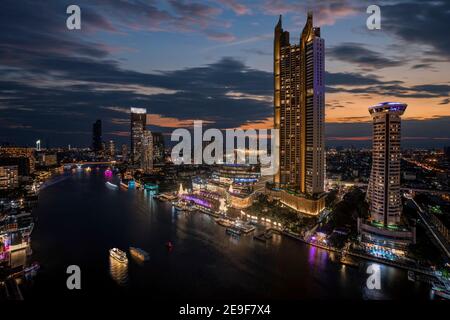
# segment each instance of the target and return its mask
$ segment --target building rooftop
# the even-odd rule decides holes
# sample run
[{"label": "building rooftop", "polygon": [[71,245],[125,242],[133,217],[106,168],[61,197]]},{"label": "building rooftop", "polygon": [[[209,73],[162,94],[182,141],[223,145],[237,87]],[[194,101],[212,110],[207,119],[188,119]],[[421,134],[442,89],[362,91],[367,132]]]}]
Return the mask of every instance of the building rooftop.
[{"label": "building rooftop", "polygon": [[385,112],[399,112],[401,115],[405,111],[407,107],[407,103],[393,102],[383,102],[376,105],[372,106],[368,108],[370,113],[371,114]]}]

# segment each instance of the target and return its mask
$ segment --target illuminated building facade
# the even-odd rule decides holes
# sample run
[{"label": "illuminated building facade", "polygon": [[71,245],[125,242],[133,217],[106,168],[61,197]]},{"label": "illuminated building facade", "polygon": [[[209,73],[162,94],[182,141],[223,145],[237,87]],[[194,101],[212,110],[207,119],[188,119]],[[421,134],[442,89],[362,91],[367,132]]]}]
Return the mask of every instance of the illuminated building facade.
[{"label": "illuminated building facade", "polygon": [[409,229],[401,220],[402,206],[400,187],[400,171],[401,151],[400,147],[401,135],[401,117],[408,106],[403,103],[389,102],[384,102],[368,108],[373,120],[372,169],[366,198],[369,203],[370,216],[369,221],[358,221],[358,227],[364,242],[385,247],[390,247],[396,249],[400,248],[405,249],[408,244],[415,241],[415,234],[413,229]]},{"label": "illuminated building facade", "polygon": [[107,146],[106,150],[108,155],[111,159],[114,159],[116,152],[115,142],[113,140],[109,140],[107,144]]},{"label": "illuminated building facade", "polygon": [[[293,190],[302,199],[309,199],[313,201],[323,202],[324,190],[325,163],[324,126],[325,87],[324,74],[324,40],[320,36],[320,28],[313,26],[313,18],[312,13],[308,13],[307,21],[301,35],[299,44],[291,45],[288,32],[283,30],[281,16],[275,29],[274,48],[274,128],[279,130],[279,169],[274,178],[274,183],[276,188]],[[296,205],[291,207],[299,208],[301,212],[302,206]],[[312,207],[322,208],[322,205]],[[314,212],[310,214],[317,214],[320,212]]]},{"label": "illuminated building facade", "polygon": [[400,176],[400,168],[401,152],[400,148],[401,128],[401,116],[406,109],[407,105],[402,103],[397,103],[387,102],[368,108],[373,120],[373,139],[372,164],[371,175],[367,195],[367,199],[370,204],[370,213],[372,219],[380,222],[385,226],[392,224],[396,224],[400,223],[401,211]]},{"label": "illuminated building facade", "polygon": [[131,160],[133,164],[139,164],[141,159],[141,154],[143,137],[146,126],[146,114],[147,112],[145,108],[131,108],[130,112],[131,116]]},{"label": "illuminated building facade", "polygon": [[19,176],[28,176],[35,171],[35,166],[36,162],[34,154],[34,148],[16,147],[0,147],[0,165],[17,165],[19,172]]},{"label": "illuminated building facade", "polygon": [[125,144],[122,145],[122,150],[121,155],[122,153],[122,159],[123,161],[127,161],[128,159],[128,146]]},{"label": "illuminated building facade", "polygon": [[165,154],[165,146],[163,134],[160,132],[152,132],[153,140],[153,155],[154,163],[162,163],[164,162]]},{"label": "illuminated building facade", "polygon": [[37,158],[38,160],[39,166],[48,167],[55,166],[58,164],[57,159],[57,154],[53,153],[52,153],[41,152],[37,154]]},{"label": "illuminated building facade", "polygon": [[238,164],[225,164],[221,165],[216,165],[209,179],[202,180],[198,178],[192,180],[192,186],[195,193],[202,191],[209,192],[213,194],[217,194],[221,199],[225,199],[229,206],[236,209],[244,209],[250,207],[256,198],[255,185],[260,178],[260,169],[259,165]]},{"label": "illuminated building facade", "polygon": [[17,164],[12,166],[0,166],[0,190],[11,190],[16,188],[19,186],[18,173],[18,168]]},{"label": "illuminated building facade", "polygon": [[141,168],[145,173],[149,173],[152,171],[153,167],[153,138],[152,134],[149,130],[145,130],[143,133],[142,145],[141,160]]}]

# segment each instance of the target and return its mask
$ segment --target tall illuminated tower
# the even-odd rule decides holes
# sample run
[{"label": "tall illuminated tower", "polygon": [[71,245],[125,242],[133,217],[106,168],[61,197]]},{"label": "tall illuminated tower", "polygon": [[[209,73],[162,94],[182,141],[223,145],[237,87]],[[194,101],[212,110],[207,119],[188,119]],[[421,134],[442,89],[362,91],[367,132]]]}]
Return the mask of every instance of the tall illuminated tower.
[{"label": "tall illuminated tower", "polygon": [[275,29],[274,58],[274,127],[280,130],[279,148],[280,152],[280,169],[275,177],[275,183],[295,188],[302,192],[310,195],[323,193],[324,189],[324,113],[325,97],[324,74],[324,41],[320,36],[320,28],[313,27],[313,15],[309,12],[306,24],[300,38],[300,44],[291,45],[289,41],[289,32],[283,30],[281,17]]},{"label": "tall illuminated tower", "polygon": [[407,104],[392,102],[385,102],[368,108],[373,120],[373,138],[372,167],[367,196],[370,206],[370,214],[372,219],[380,222],[385,226],[400,223],[401,211],[400,176],[400,167],[401,153],[400,149],[401,131],[401,116],[407,108]]},{"label": "tall illuminated tower", "polygon": [[[309,199],[318,199],[324,194],[325,160],[324,143],[325,84],[324,79],[324,40],[320,36],[320,28],[313,26],[313,13],[308,13],[307,21],[301,35],[299,44],[290,44],[289,32],[283,30],[281,16],[275,28],[274,47],[274,128],[279,130],[279,170],[274,177],[274,182],[278,187],[294,190]],[[317,214],[321,206],[309,213]]]},{"label": "tall illuminated tower", "polygon": [[376,251],[378,255],[388,253],[401,256],[406,254],[408,245],[415,242],[415,225],[409,226],[407,221],[402,218],[402,202],[400,188],[400,173],[401,151],[400,147],[401,135],[401,117],[407,108],[407,104],[394,102],[384,102],[369,108],[373,123],[373,135],[372,168],[366,197],[369,203],[369,219],[358,218],[358,229],[362,246],[370,252]]},{"label": "tall illuminated tower", "polygon": [[146,126],[146,116],[147,110],[144,108],[131,108],[130,112],[131,116],[131,162],[135,164],[139,164],[140,162],[142,148],[142,144],[144,133]]}]

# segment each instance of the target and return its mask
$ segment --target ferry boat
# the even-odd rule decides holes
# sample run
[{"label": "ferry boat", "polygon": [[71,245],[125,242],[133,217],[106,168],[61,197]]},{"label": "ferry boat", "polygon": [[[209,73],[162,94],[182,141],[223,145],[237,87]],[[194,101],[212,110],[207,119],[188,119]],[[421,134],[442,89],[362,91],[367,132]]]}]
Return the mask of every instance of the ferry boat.
[{"label": "ferry boat", "polygon": [[113,248],[109,250],[110,256],[111,257],[117,261],[121,263],[127,264],[128,262],[128,260],[125,252],[117,248]]},{"label": "ferry boat", "polygon": [[139,248],[134,247],[130,247],[129,249],[131,256],[139,261],[140,261],[144,262],[149,260],[149,254],[145,251]]},{"label": "ferry boat", "polygon": [[228,220],[229,219],[217,218],[219,219],[215,219],[216,223],[220,225],[225,227],[229,227],[233,226],[233,225],[232,221]]}]

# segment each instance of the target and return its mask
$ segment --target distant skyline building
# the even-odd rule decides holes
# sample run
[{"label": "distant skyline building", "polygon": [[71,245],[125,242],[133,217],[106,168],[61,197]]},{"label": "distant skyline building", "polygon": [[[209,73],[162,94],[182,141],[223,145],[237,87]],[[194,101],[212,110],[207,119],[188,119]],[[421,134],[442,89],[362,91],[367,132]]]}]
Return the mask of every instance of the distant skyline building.
[{"label": "distant skyline building", "polygon": [[131,160],[133,164],[139,164],[141,158],[142,144],[144,133],[147,124],[146,121],[146,116],[147,110],[144,108],[130,108],[131,124]]},{"label": "distant skyline building", "polygon": [[129,160],[128,159],[128,146],[126,144],[122,144],[121,152],[122,156],[122,160],[125,161]]},{"label": "distant skyline building", "polygon": [[109,140],[106,148],[107,154],[110,158],[114,158],[116,154],[116,148],[114,140]]},{"label": "distant skyline building", "polygon": [[102,121],[99,119],[94,122],[92,132],[92,150],[97,153],[98,151],[99,153],[102,149]]},{"label": "distant skyline building", "polygon": [[358,226],[363,242],[370,246],[393,248],[397,254],[405,252],[408,244],[415,241],[415,230],[407,227],[402,220],[402,203],[400,185],[401,174],[400,170],[401,154],[400,144],[401,140],[401,117],[407,108],[407,104],[395,102],[384,102],[368,108],[372,117],[373,125],[372,168],[366,198],[369,204],[369,221],[358,221]]},{"label": "distant skyline building", "polygon": [[291,44],[289,32],[283,30],[281,15],[275,28],[274,45],[274,128],[279,130],[279,138],[277,142],[279,149],[279,169],[274,178],[274,183],[277,187],[295,192],[295,197],[292,192],[280,195],[283,203],[299,211],[315,215],[324,209],[325,150],[324,132],[325,92],[324,70],[325,66],[325,51],[324,40],[320,35],[320,28],[313,26],[313,13],[308,13],[307,21],[302,32],[299,44]]},{"label": "distant skyline building", "polygon": [[152,132],[153,140],[153,155],[154,163],[160,163],[164,162],[165,152],[165,146],[163,134],[160,132]]},{"label": "distant skyline building", "polygon": [[142,143],[141,162],[141,168],[144,172],[145,173],[149,173],[152,171],[153,167],[153,137],[151,131],[147,130],[144,130],[143,135]]}]

